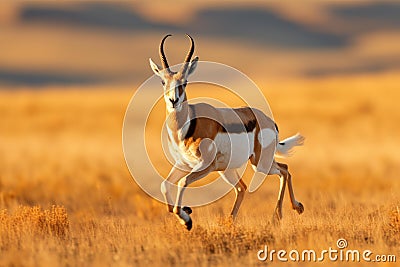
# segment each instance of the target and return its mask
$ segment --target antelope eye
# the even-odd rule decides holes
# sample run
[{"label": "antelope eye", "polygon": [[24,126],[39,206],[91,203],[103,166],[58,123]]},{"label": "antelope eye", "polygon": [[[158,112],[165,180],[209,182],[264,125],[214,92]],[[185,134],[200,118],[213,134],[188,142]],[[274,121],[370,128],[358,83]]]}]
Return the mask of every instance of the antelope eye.
[{"label": "antelope eye", "polygon": [[162,85],[165,85],[165,81],[161,80],[163,81],[161,81]]}]

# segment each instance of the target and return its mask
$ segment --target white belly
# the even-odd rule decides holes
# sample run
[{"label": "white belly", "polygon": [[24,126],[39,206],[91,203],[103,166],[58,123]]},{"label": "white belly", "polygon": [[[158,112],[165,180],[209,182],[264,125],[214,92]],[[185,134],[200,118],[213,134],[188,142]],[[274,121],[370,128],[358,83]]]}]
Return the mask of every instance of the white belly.
[{"label": "white belly", "polygon": [[217,145],[217,149],[219,153],[223,154],[224,163],[221,162],[221,164],[226,164],[228,170],[229,169],[238,168],[245,164],[246,162],[253,153],[254,149],[254,132],[250,132],[246,133],[218,133],[215,139],[215,144]]}]

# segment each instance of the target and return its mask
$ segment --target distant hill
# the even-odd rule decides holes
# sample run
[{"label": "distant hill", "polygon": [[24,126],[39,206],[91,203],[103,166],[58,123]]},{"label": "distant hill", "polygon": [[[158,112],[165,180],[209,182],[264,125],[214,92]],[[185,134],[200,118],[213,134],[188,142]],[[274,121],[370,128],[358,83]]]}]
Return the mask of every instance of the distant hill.
[{"label": "distant hill", "polygon": [[232,7],[213,9],[203,9],[198,11],[191,22],[178,26],[166,23],[155,23],[136,13],[132,9],[128,9],[122,5],[116,5],[109,3],[82,3],[72,9],[38,6],[24,6],[21,10],[20,20],[26,23],[37,22],[56,23],[82,27],[96,27],[109,30],[148,31],[158,31],[185,33],[190,32],[207,36],[230,39],[246,39],[263,44],[272,44],[290,48],[307,48],[341,46],[345,45],[347,40],[343,35],[325,33],[306,26],[297,24],[284,18],[266,9],[248,8],[236,8]]},{"label": "distant hill", "polygon": [[[291,75],[290,71],[310,77],[338,74],[368,73],[400,68],[400,59],[398,54],[382,57],[368,56],[369,50],[364,50],[361,54],[352,56],[351,52],[355,43],[360,41],[360,37],[375,33],[399,32],[400,39],[400,3],[385,3],[323,4],[330,16],[325,24],[315,25],[290,19],[272,9],[265,6],[258,8],[254,6],[205,6],[198,7],[188,21],[181,23],[173,23],[159,20],[155,21],[139,12],[130,4],[118,2],[77,2],[65,4],[21,2],[15,16],[16,25],[25,31],[16,49],[22,49],[20,54],[14,53],[18,58],[17,63],[13,62],[12,56],[0,61],[0,83],[39,86],[46,84],[85,84],[145,79],[151,72],[142,65],[147,63],[147,59],[157,46],[162,34],[168,33],[181,34],[190,33],[198,38],[215,41],[219,44],[234,44],[236,50],[231,51],[226,56],[239,54],[256,49],[259,55],[265,58],[279,49],[279,53],[297,56],[295,64],[291,60],[281,61],[275,58],[278,71]],[[60,45],[60,35],[55,36],[53,29],[61,25],[61,37],[68,33],[68,37],[75,41],[73,56],[67,68],[55,51],[62,53],[70,47],[68,43]],[[125,41],[142,42],[142,35],[154,36],[147,39],[153,48],[149,53],[146,45],[119,46]],[[51,46],[56,47],[46,60],[33,56],[35,64],[29,64],[29,53],[43,53],[46,57],[46,47]],[[108,34],[113,41],[111,48],[102,46],[100,51],[87,49],[95,46],[102,41],[108,40]],[[92,35],[94,39],[87,39],[80,41],[79,37],[75,38],[76,32],[83,29]],[[53,43],[46,44],[47,31],[50,27],[56,39]],[[74,66],[86,60],[88,69],[82,68],[75,70]],[[40,44],[31,48],[30,39],[33,35]],[[110,65],[110,67],[101,69],[99,62]],[[312,58],[312,64],[307,65],[304,61]],[[250,63],[244,59],[237,65]],[[26,65],[20,58],[27,58]],[[337,58],[346,55],[341,62]],[[11,38],[19,33],[10,33]],[[39,27],[40,36],[36,38]],[[104,57],[105,51],[109,57]],[[42,68],[42,61],[46,63]],[[387,43],[394,42],[388,39]]]}]

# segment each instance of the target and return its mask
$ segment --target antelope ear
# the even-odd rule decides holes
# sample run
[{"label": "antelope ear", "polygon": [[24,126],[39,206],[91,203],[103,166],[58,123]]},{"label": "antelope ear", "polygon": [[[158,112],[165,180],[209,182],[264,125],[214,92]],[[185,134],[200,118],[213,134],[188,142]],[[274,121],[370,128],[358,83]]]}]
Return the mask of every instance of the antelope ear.
[{"label": "antelope ear", "polygon": [[157,64],[153,62],[151,58],[149,58],[150,66],[153,71],[156,75],[161,77],[160,73],[161,67],[157,65]]},{"label": "antelope ear", "polygon": [[188,73],[188,75],[189,75],[193,73],[197,66],[197,63],[199,59],[197,56],[190,62]]}]

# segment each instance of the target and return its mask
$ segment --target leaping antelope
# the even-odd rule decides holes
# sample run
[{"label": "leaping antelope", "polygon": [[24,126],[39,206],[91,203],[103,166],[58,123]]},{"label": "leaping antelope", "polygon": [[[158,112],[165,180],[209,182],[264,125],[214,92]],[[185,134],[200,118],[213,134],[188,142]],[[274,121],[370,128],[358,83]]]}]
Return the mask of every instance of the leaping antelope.
[{"label": "leaping antelope", "polygon": [[[231,109],[227,108],[217,108],[205,103],[191,104],[187,102],[186,88],[188,76],[192,74],[196,68],[199,59],[197,56],[191,61],[194,51],[194,42],[192,37],[188,35],[191,43],[190,49],[180,70],[176,73],[170,69],[164,51],[164,43],[170,34],[162,39],[159,50],[162,68],[156,64],[150,58],[150,65],[154,73],[161,78],[163,84],[167,115],[166,124],[170,151],[176,162],[165,180],[161,183],[161,190],[167,204],[168,211],[174,213],[178,219],[189,231],[192,227],[192,221],[190,215],[193,211],[188,207],[181,207],[183,192],[188,185],[204,177],[210,173],[216,171],[229,183],[233,186],[236,196],[231,213],[232,218],[235,219],[244,196],[247,187],[239,175],[237,169],[245,164],[249,160],[254,170],[269,175],[277,174],[280,178],[280,186],[278,199],[273,218],[279,221],[282,217],[282,205],[285,189],[287,182],[292,208],[300,214],[304,211],[303,205],[295,199],[291,177],[286,164],[275,161],[275,153],[286,157],[293,147],[302,145],[304,139],[299,133],[280,142],[278,136],[278,129],[274,121],[258,109],[245,107]],[[171,184],[174,184],[178,182],[177,196],[174,204],[169,193]],[[272,161],[272,165],[266,163]]]}]

